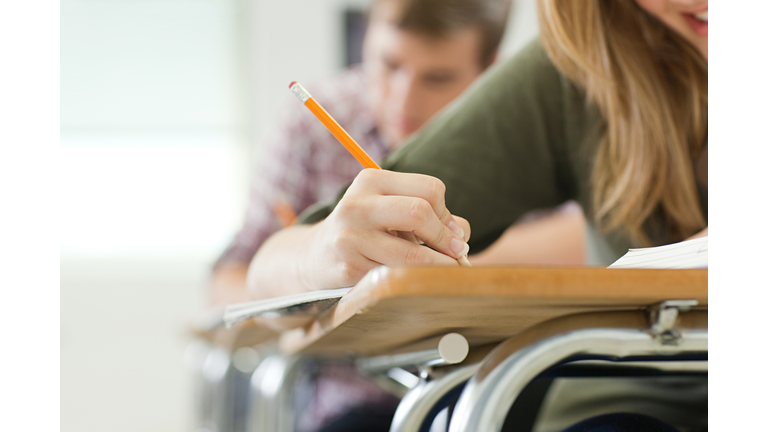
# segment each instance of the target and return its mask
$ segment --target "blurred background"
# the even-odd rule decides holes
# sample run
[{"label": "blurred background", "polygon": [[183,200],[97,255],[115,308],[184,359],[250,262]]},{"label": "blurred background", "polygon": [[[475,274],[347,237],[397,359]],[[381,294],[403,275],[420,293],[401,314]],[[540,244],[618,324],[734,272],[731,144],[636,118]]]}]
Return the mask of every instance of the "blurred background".
[{"label": "blurred background", "polygon": [[[189,322],[205,308],[207,282],[212,263],[241,224],[252,166],[259,153],[259,143],[277,108],[291,97],[286,84],[294,79],[306,84],[334,73],[358,59],[367,0],[61,0],[61,100],[60,163],[62,208],[60,255],[61,271],[61,431],[193,431],[194,410],[192,373],[184,367],[184,351],[190,341]],[[537,33],[534,0],[515,0],[501,55],[510,56]]]}]

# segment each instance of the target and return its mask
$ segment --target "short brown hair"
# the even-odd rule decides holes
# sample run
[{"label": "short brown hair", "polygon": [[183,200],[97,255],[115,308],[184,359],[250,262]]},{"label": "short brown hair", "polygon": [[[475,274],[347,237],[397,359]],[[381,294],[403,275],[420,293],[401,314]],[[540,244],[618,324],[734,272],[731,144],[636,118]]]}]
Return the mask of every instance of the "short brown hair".
[{"label": "short brown hair", "polygon": [[468,27],[477,27],[481,34],[479,63],[486,68],[492,61],[494,56],[497,51],[506,27],[511,0],[376,0],[372,9],[372,16],[376,16],[376,9],[385,4],[392,6],[392,13],[389,19],[393,25],[400,29],[439,38]]}]

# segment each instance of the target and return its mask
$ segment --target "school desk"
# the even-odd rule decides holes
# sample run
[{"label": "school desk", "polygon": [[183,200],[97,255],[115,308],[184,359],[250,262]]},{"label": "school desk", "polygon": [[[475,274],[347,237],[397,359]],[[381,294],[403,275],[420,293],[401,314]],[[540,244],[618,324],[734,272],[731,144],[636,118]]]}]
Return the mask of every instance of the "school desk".
[{"label": "school desk", "polygon": [[[434,406],[451,391],[462,390],[451,423],[451,431],[499,430],[509,408],[524,386],[541,373],[570,362],[583,369],[590,369],[589,359],[636,365],[638,361],[669,362],[706,364],[707,340],[707,270],[653,270],[586,268],[456,267],[381,267],[373,270],[345,296],[307,327],[283,332],[279,337],[280,352],[258,367],[252,381],[254,393],[249,430],[291,430],[290,384],[302,358],[354,358],[361,362],[392,358],[393,353],[428,352],[442,335],[455,332],[464,335],[470,346],[468,359],[458,365],[433,369],[403,398],[392,426],[392,431],[419,431],[434,415]],[[392,363],[393,368],[408,365]]]}]

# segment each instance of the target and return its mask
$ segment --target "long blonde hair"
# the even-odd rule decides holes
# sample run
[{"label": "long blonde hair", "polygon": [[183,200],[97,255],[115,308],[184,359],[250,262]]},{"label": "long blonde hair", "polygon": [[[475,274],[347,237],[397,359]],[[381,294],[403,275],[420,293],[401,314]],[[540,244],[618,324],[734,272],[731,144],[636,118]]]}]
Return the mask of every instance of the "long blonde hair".
[{"label": "long blonde hair", "polygon": [[692,158],[700,153],[707,138],[707,61],[696,48],[630,0],[540,0],[538,4],[542,44],[556,67],[573,82],[584,89],[589,100],[599,108],[605,122],[604,130],[592,171],[594,221],[604,231],[622,230],[632,241],[642,245],[651,244],[648,232],[658,232],[677,240],[687,237],[707,226],[699,204]]}]

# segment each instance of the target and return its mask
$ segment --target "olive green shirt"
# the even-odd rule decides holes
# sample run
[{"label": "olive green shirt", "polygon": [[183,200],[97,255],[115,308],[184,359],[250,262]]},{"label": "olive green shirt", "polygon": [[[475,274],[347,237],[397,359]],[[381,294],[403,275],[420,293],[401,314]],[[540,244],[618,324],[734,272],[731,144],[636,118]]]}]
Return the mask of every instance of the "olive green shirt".
[{"label": "olive green shirt", "polygon": [[[532,210],[553,207],[572,198],[581,205],[588,221],[587,234],[587,262],[593,265],[607,265],[619,258],[633,245],[622,235],[599,233],[592,222],[590,173],[600,137],[603,121],[598,109],[587,102],[584,93],[557,71],[536,39],[512,58],[493,67],[466,92],[399,149],[383,161],[382,168],[402,172],[427,174],[441,179],[446,184],[446,206],[454,214],[466,218],[471,226],[470,250],[477,253],[491,244],[522,215]],[[333,207],[328,205],[305,214],[304,222],[318,221],[328,215]],[[677,241],[673,239],[652,238],[659,244]]]}]

